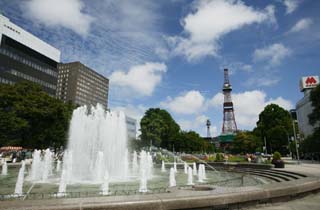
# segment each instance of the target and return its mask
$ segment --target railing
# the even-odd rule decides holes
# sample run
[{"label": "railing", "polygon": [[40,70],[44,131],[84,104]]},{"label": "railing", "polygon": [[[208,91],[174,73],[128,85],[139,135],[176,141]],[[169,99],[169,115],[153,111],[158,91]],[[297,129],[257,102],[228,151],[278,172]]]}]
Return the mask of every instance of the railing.
[{"label": "railing", "polygon": [[93,197],[114,196],[131,195],[144,194],[144,195],[148,194],[163,193],[168,193],[169,192],[167,188],[151,188],[153,189],[148,189],[148,191],[143,193],[138,191],[139,190],[118,190],[110,191],[108,195],[104,195],[99,191],[94,191],[76,192],[56,193],[58,192],[45,193],[41,193],[17,194],[0,194],[0,201],[3,200],[19,200],[28,199],[32,200],[47,199],[51,199],[72,198],[78,198]]},{"label": "railing", "polygon": [[[159,187],[157,188],[149,188],[147,192],[139,192],[139,190],[118,189],[110,190],[109,195],[104,195],[99,191],[91,191],[71,192],[67,192],[61,195],[56,192],[38,193],[26,193],[21,195],[13,194],[0,194],[0,200],[21,200],[28,199],[32,200],[47,199],[75,198],[95,197],[114,196],[119,196],[136,195],[140,194],[141,195],[153,194],[166,193],[170,193],[170,188],[164,187]],[[242,176],[228,179],[224,180],[214,181],[207,181],[203,183],[198,183],[195,185],[204,185],[219,186],[226,187],[224,186],[233,187],[239,187],[244,186],[244,175]],[[188,189],[193,187],[188,185],[179,185],[178,188],[183,189]]]}]

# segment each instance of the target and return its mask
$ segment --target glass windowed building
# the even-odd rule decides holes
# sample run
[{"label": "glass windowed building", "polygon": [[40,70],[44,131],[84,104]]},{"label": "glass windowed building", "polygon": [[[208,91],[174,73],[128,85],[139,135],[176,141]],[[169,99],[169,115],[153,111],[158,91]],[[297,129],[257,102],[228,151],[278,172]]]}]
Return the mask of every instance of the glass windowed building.
[{"label": "glass windowed building", "polygon": [[14,83],[25,80],[37,83],[42,86],[43,90],[53,97],[56,96],[56,91],[58,75],[58,71],[57,66],[60,61],[60,51],[21,28],[13,23],[7,18],[1,15],[0,16],[0,83],[14,84]]}]

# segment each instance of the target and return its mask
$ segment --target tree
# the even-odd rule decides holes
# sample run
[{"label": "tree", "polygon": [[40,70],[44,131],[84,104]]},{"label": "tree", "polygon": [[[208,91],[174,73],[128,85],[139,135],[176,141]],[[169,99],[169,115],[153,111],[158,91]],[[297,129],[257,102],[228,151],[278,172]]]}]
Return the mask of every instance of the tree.
[{"label": "tree", "polygon": [[258,134],[262,140],[266,136],[267,144],[267,148],[269,152],[278,151],[284,154],[287,153],[288,139],[289,135],[292,135],[293,131],[292,130],[292,120],[289,112],[281,107],[275,104],[270,104],[265,107],[263,111],[259,115],[259,120],[257,123],[257,127],[254,131],[254,133]]},{"label": "tree", "polygon": [[202,138],[201,138],[199,134],[194,131],[181,131],[179,135],[177,137],[174,142],[175,151],[191,153],[192,152],[213,152],[214,148],[213,145],[208,142]]},{"label": "tree", "polygon": [[234,153],[253,153],[257,151],[257,150],[261,150],[262,144],[262,142],[260,138],[256,136],[253,132],[247,131],[239,131],[235,137],[234,141],[232,142],[231,151]]},{"label": "tree", "polygon": [[179,125],[176,123],[168,112],[159,108],[149,108],[146,112],[140,123],[141,131],[141,140],[144,146],[148,146],[152,141],[152,144],[158,147],[160,146],[168,149],[172,150],[173,142],[177,137],[179,133],[180,129]]},{"label": "tree", "polygon": [[71,103],[65,104],[61,101],[50,96],[42,90],[40,86],[36,84],[28,82],[23,82],[12,85],[0,84],[0,146],[9,145],[15,145],[30,148],[35,148],[58,147],[65,145],[66,141],[69,122],[74,107]]}]

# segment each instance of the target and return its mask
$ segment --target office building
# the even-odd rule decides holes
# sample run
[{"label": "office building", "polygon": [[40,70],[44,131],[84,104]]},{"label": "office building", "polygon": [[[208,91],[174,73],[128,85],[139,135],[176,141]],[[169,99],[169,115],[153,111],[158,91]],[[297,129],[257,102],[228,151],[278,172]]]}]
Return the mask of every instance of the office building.
[{"label": "office building", "polygon": [[313,110],[312,102],[310,100],[310,94],[312,89],[319,85],[319,77],[317,76],[310,76],[306,77],[302,77],[300,81],[300,89],[304,94],[303,98],[297,102],[296,106],[296,110],[299,129],[305,138],[306,137],[313,134],[314,130],[314,129],[317,125],[312,126],[309,122],[309,120],[308,116]]},{"label": "office building", "polygon": [[136,123],[137,123],[135,119],[130,117],[126,116],[126,120],[127,130],[128,138],[129,140],[136,139]]},{"label": "office building", "polygon": [[107,108],[108,102],[108,98],[109,80],[83,64],[79,62],[71,62],[73,63],[58,64],[59,76],[58,74],[57,97],[65,102],[72,102],[78,105],[95,105],[98,103],[103,105]]},{"label": "office building", "polygon": [[1,15],[0,16],[0,69],[0,83],[14,84],[14,83],[25,80],[36,83],[42,86],[43,90],[52,96],[56,96],[56,89],[58,74],[57,65],[60,61],[60,51],[21,28],[13,23],[7,18]]}]

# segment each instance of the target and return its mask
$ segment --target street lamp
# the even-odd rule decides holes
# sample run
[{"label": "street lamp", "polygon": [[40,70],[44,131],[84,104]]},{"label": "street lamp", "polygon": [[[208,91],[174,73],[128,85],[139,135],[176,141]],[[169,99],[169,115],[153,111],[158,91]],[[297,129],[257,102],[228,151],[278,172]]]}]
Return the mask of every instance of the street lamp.
[{"label": "street lamp", "polygon": [[299,147],[297,140],[297,137],[295,127],[295,122],[297,121],[296,118],[296,110],[292,109],[293,110],[290,110],[292,122],[293,129],[294,135],[292,140],[296,141],[295,142],[297,157],[297,163],[300,164],[299,155],[298,147]]}]

